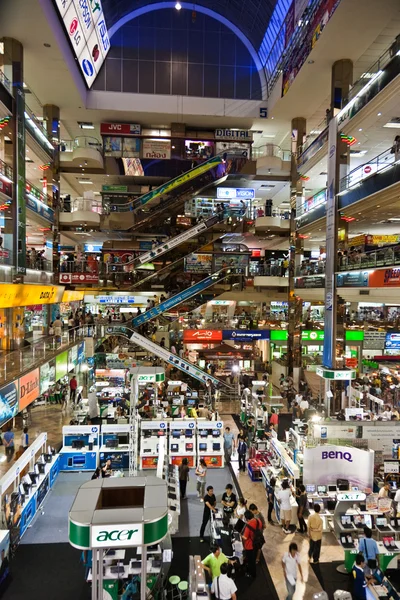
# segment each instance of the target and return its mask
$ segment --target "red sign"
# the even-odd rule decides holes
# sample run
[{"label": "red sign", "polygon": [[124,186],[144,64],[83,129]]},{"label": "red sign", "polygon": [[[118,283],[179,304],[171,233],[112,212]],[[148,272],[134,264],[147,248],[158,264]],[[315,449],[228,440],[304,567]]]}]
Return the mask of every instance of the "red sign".
[{"label": "red sign", "polygon": [[394,268],[392,269],[388,269],[376,270],[369,274],[369,288],[380,287],[400,287],[400,268]]},{"label": "red sign", "polygon": [[[171,464],[179,466],[182,462],[183,456],[170,456]],[[195,467],[195,457],[192,455],[191,457],[190,455],[185,457],[188,459],[188,463],[189,467]]]},{"label": "red sign", "polygon": [[261,250],[259,249],[254,249],[253,251],[252,249],[251,256],[252,258],[261,257]]},{"label": "red sign", "polygon": [[357,358],[346,358],[346,367],[352,368],[356,368],[358,366],[358,362]]},{"label": "red sign", "polygon": [[99,283],[99,278],[97,273],[61,273],[59,279],[60,283],[68,284],[91,283]]},{"label": "red sign", "polygon": [[207,467],[214,468],[221,468],[223,465],[223,457],[220,455],[216,455],[206,456],[200,455],[199,458],[203,458],[205,460]]},{"label": "red sign", "polygon": [[141,126],[138,124],[114,123],[101,123],[101,129],[100,131],[102,135],[128,136],[136,136],[141,134]]},{"label": "red sign", "polygon": [[143,469],[155,469],[157,468],[158,456],[154,457],[141,457],[142,470]]},{"label": "red sign", "polygon": [[0,176],[0,192],[11,198],[12,198],[12,184],[1,179],[1,173]]},{"label": "red sign", "polygon": [[222,341],[222,330],[184,330],[183,335],[183,339],[184,343],[201,343],[208,342],[210,343],[218,341]]}]

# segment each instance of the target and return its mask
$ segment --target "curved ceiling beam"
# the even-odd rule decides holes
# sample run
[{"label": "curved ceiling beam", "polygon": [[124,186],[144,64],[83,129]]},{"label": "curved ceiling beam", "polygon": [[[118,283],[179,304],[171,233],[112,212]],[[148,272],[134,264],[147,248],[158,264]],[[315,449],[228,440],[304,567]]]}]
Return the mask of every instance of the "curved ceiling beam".
[{"label": "curved ceiling beam", "polygon": [[[199,12],[215,19],[232,31],[244,44],[252,58],[257,68],[260,79],[264,97],[267,87],[264,70],[258,54],[249,40],[239,28],[223,16],[212,10],[202,6],[188,2],[180,2],[182,9]],[[154,11],[169,8],[175,8],[176,1],[167,0],[138,8],[132,11],[117,21],[109,30],[109,35],[110,39],[120,28],[130,21],[144,14]]]}]

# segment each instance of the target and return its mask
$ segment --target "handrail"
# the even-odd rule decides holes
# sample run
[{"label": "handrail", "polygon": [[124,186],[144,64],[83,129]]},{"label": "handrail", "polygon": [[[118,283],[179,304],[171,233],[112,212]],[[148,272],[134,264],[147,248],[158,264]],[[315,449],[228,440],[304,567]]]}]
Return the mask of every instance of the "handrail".
[{"label": "handrail", "polygon": [[79,148],[94,148],[100,152],[102,152],[103,147],[101,141],[96,138],[92,136],[79,136],[71,140],[62,140],[60,144],[60,150],[63,152],[73,152],[74,149]]},{"label": "handrail", "polygon": [[46,130],[33,112],[25,102],[25,118],[27,122],[28,126],[32,123],[33,128],[38,130],[38,134],[40,138],[44,141],[47,146],[49,150],[54,151],[54,146],[49,137]]},{"label": "handrail", "polygon": [[[391,266],[396,266],[400,264],[400,243],[396,246],[389,246],[380,248],[376,250],[366,251],[355,251],[348,256],[338,256],[337,271],[344,271],[368,269]],[[325,260],[321,260],[312,263],[304,260],[304,264],[296,268],[296,276],[304,276],[321,275],[325,274],[325,269],[326,265]]]},{"label": "handrail", "polygon": [[38,200],[47,205],[48,207],[53,208],[53,202],[51,198],[46,194],[38,188],[32,184],[29,180],[25,180],[26,186],[26,193],[32,197],[33,199]]},{"label": "handrail", "polygon": [[352,170],[344,177],[340,180],[339,187],[339,194],[343,194],[348,190],[358,186],[366,179],[378,173],[393,167],[395,163],[400,161],[400,143],[396,147],[392,146],[373,158]]},{"label": "handrail", "polygon": [[256,147],[252,147],[252,159],[255,159],[265,157],[275,157],[279,158],[283,161],[290,161],[292,154],[290,150],[283,150],[280,146],[273,144],[269,144],[267,143],[263,145]]},{"label": "handrail", "polygon": [[83,211],[94,212],[99,214],[103,214],[103,207],[102,200],[92,199],[88,199],[80,197],[68,201],[68,202],[64,199],[62,203],[62,212],[66,212],[71,213],[79,211]]},{"label": "handrail", "polygon": [[6,88],[11,95],[12,93],[12,86],[11,82],[4,73],[1,67],[0,69],[0,80]]},{"label": "handrail", "polygon": [[0,175],[1,175],[9,180],[9,183],[13,184],[13,171],[12,167],[7,164],[2,160],[0,158]]},{"label": "handrail", "polygon": [[315,141],[327,131],[328,125],[328,118],[326,117],[315,127],[307,134],[304,142],[299,148],[297,154],[297,158],[299,158]]}]

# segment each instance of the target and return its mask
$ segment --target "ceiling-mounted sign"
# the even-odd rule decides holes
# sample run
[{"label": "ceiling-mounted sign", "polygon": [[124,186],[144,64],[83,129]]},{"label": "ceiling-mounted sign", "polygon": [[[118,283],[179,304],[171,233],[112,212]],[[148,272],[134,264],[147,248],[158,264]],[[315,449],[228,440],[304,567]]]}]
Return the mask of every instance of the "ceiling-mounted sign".
[{"label": "ceiling-mounted sign", "polygon": [[217,187],[217,198],[222,199],[255,199],[255,189],[251,188],[231,188]]},{"label": "ceiling-mounted sign", "polygon": [[183,330],[183,339],[184,343],[209,342],[222,341],[222,330]]},{"label": "ceiling-mounted sign", "polygon": [[100,130],[101,135],[110,135],[110,134],[118,136],[136,136],[141,134],[141,124],[116,123],[101,123]]},{"label": "ceiling-mounted sign", "polygon": [[87,85],[90,89],[102,66],[110,48],[110,44],[108,32],[102,7],[101,0],[56,0],[56,4],[74,52]]},{"label": "ceiling-mounted sign", "polygon": [[246,141],[253,142],[253,136],[252,131],[247,130],[231,129],[215,129],[215,139],[224,139]]}]

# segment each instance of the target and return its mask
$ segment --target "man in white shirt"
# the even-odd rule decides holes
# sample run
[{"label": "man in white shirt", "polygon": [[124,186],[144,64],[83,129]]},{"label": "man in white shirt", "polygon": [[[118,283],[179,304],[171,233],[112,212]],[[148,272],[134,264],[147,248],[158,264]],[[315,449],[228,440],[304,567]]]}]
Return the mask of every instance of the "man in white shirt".
[{"label": "man in white shirt", "polygon": [[300,562],[300,557],[298,551],[298,547],[296,543],[292,542],[289,546],[289,552],[285,553],[282,558],[282,565],[288,593],[286,600],[292,600],[296,588],[297,574],[298,569],[300,573],[301,581],[303,581],[303,577],[302,570]]},{"label": "man in white shirt", "polygon": [[275,496],[280,506],[280,516],[284,533],[290,533],[290,527],[292,512],[290,500],[292,495],[292,492],[288,481],[284,480],[282,483],[282,489],[276,492],[275,491]]},{"label": "man in white shirt", "polygon": [[216,600],[236,600],[236,594],[237,588],[233,580],[227,575],[228,571],[228,563],[223,563],[220,567],[221,575],[214,578],[211,588],[211,592],[215,594]]},{"label": "man in white shirt", "polygon": [[300,403],[299,402],[299,406],[301,410],[302,415],[304,415],[304,412],[309,408],[309,404],[307,400],[306,399],[302,399]]},{"label": "man in white shirt", "polygon": [[303,399],[302,393],[298,392],[295,397],[295,402],[296,402],[300,405]]}]

